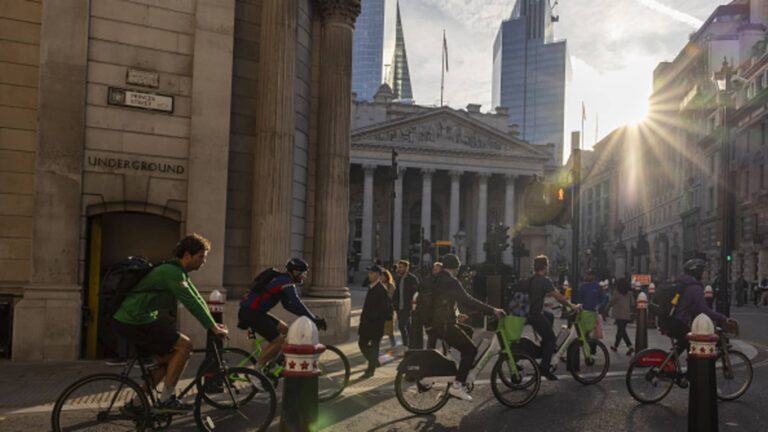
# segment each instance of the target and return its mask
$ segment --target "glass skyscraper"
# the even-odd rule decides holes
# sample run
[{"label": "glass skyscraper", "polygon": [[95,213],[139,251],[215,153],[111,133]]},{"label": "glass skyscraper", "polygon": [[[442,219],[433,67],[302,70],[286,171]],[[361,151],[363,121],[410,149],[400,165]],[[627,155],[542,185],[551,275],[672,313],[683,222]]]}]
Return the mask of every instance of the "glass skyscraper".
[{"label": "glass skyscraper", "polygon": [[352,65],[352,91],[356,93],[358,100],[372,100],[374,95],[382,83],[382,78],[385,11],[385,0],[361,0],[361,12],[356,22],[353,40]]},{"label": "glass skyscraper", "polygon": [[551,0],[518,0],[510,18],[502,22],[494,43],[493,58],[492,106],[508,107],[510,124],[518,124],[522,138],[534,144],[555,143],[557,163],[562,163],[564,139],[564,118],[566,82],[570,80],[570,64],[565,40],[554,41],[553,23],[558,19],[552,15]]}]

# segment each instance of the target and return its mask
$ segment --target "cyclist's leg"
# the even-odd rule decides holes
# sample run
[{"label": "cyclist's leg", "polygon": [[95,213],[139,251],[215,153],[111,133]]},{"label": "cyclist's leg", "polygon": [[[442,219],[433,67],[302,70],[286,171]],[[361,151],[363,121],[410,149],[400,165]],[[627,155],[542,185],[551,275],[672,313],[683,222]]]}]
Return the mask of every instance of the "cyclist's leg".
[{"label": "cyclist's leg", "polygon": [[270,361],[277,357],[281,351],[285,340],[285,335],[288,331],[288,327],[286,323],[276,318],[270,314],[262,314],[256,321],[257,325],[252,328],[267,340],[267,344],[263,348],[258,360],[260,365],[265,365]]},{"label": "cyclist's leg", "polygon": [[189,360],[193,348],[191,340],[185,335],[180,333],[171,353],[165,356],[167,359],[167,366],[165,376],[165,388],[168,389],[174,389]]},{"label": "cyclist's leg", "polygon": [[534,329],[536,333],[540,335],[541,339],[542,356],[540,365],[542,374],[549,374],[551,359],[554,353],[556,338],[553,331],[551,322],[549,320],[544,314],[533,314],[528,317],[528,321]]},{"label": "cyclist's leg", "polygon": [[443,336],[446,343],[450,346],[458,350],[461,354],[461,359],[456,377],[456,381],[464,384],[473,364],[477,349],[468,335],[455,325],[447,325]]}]

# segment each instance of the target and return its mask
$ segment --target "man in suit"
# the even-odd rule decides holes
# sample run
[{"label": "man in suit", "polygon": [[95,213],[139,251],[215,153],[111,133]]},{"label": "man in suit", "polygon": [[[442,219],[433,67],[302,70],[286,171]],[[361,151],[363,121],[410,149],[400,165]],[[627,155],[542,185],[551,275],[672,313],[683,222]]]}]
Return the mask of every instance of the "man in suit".
[{"label": "man in suit", "polygon": [[[417,342],[421,345],[423,338],[421,335],[414,335],[413,341],[410,334],[411,327],[411,312],[412,308],[411,303],[418,286],[419,282],[418,278],[410,271],[410,263],[406,260],[399,260],[396,265],[397,280],[396,281],[396,290],[393,299],[393,305],[397,313],[398,325],[401,335],[403,346],[410,348],[412,342]],[[422,331],[419,327],[416,331]]]},{"label": "man in suit", "polygon": [[373,265],[367,269],[369,286],[360,318],[360,322],[358,330],[359,337],[358,344],[361,352],[368,362],[368,366],[361,378],[369,378],[373,376],[378,363],[379,345],[384,333],[385,322],[392,319],[392,306],[385,287],[380,280],[384,272],[383,268],[377,265]]}]

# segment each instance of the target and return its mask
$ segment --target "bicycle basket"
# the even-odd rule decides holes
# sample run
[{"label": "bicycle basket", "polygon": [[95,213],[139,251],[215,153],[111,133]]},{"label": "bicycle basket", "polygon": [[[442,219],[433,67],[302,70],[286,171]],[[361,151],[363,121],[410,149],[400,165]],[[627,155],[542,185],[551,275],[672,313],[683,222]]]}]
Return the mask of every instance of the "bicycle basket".
[{"label": "bicycle basket", "polygon": [[499,320],[498,326],[503,338],[510,342],[518,341],[522,336],[523,329],[527,320],[525,317],[511,316],[505,316]]},{"label": "bicycle basket", "polygon": [[583,310],[578,313],[577,319],[578,323],[582,330],[585,334],[595,329],[597,322],[597,313],[590,311]]}]

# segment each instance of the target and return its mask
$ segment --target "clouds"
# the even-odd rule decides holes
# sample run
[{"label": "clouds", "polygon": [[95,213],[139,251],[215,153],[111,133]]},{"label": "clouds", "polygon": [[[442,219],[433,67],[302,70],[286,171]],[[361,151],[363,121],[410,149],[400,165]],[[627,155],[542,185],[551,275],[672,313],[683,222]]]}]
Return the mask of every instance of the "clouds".
[{"label": "clouds", "polygon": [[[645,109],[651,88],[652,72],[659,62],[670,60],[682,49],[694,27],[708,16],[721,0],[562,0],[554,11],[561,19],[555,26],[556,39],[567,39],[573,67],[573,78],[567,98],[566,115],[566,138],[570,129],[580,128],[580,108],[582,98],[587,104],[591,119],[585,143],[594,142],[594,112],[600,112],[601,136],[624,123],[637,121]],[[435,104],[439,102],[440,73],[440,54],[442,30],[446,29],[450,54],[450,72],[446,76],[445,99],[454,108],[463,108],[469,103],[481,103],[486,111],[491,109],[492,46],[500,23],[510,16],[515,0],[404,0],[400,3],[415,99],[422,104]]]}]

